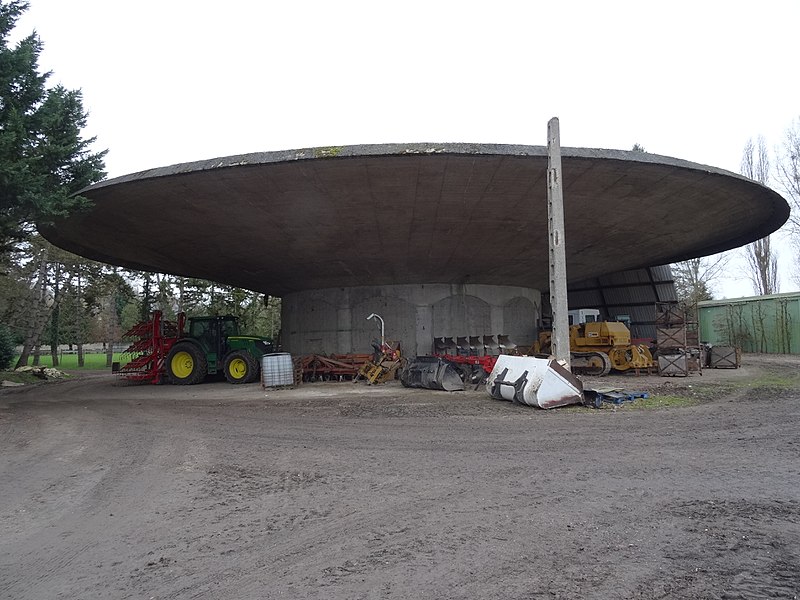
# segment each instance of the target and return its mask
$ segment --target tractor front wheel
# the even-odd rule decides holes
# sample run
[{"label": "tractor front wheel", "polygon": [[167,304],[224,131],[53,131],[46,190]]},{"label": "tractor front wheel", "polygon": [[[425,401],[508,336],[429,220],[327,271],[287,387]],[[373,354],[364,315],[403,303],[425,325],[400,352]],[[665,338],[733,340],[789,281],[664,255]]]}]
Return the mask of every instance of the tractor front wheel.
[{"label": "tractor front wheel", "polygon": [[225,359],[224,364],[224,373],[226,378],[229,383],[237,384],[254,382],[258,378],[259,372],[259,367],[257,361],[249,352],[242,350],[232,351]]},{"label": "tractor front wheel", "polygon": [[206,358],[201,349],[191,342],[177,342],[166,357],[166,373],[169,383],[177,385],[193,385],[201,382],[206,378],[208,367]]}]

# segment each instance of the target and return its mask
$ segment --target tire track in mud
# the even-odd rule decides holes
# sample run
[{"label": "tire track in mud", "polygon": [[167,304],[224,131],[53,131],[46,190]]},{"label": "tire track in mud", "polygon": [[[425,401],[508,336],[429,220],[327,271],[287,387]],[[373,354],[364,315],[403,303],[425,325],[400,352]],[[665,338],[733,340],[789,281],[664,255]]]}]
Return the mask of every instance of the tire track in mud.
[{"label": "tire track in mud", "polygon": [[[351,575],[368,575],[383,567],[389,560],[411,561],[420,566],[429,563],[435,554],[431,548],[435,541],[421,532],[408,527],[398,527],[396,521],[398,515],[431,511],[440,508],[441,500],[403,497],[402,490],[394,489],[391,496],[378,503],[363,504],[356,509],[351,508],[344,510],[333,507],[317,510],[306,505],[286,512],[276,510],[241,525],[244,531],[252,532],[254,525],[262,525],[263,535],[244,534],[244,539],[233,539],[233,547],[220,553],[231,557],[232,561],[226,569],[195,578],[191,585],[167,591],[166,598],[201,597],[211,590],[224,590],[221,584],[235,583],[236,598],[255,598],[277,596],[282,588],[279,580],[286,579],[305,589],[323,588],[337,584]],[[292,505],[291,493],[273,490],[268,493],[284,495],[281,504]],[[352,508],[354,498],[349,498],[347,504]],[[263,528],[264,519],[269,519],[269,526]],[[265,597],[265,585],[271,588]]]},{"label": "tire track in mud", "polygon": [[[440,598],[666,598],[787,596],[798,577],[800,538],[797,510],[797,393],[749,390],[693,407],[660,411],[535,412],[500,403],[488,404],[484,415],[478,397],[424,396],[406,402],[399,391],[376,396],[328,398],[320,408],[296,390],[272,404],[256,389],[234,390],[219,386],[108,389],[108,383],[93,382],[84,386],[58,383],[58,398],[17,394],[11,408],[0,412],[0,450],[15,458],[3,489],[21,483],[23,505],[39,496],[47,504],[66,498],[66,510],[19,525],[21,557],[0,541],[0,595],[19,599],[63,596],[125,598],[345,598],[434,596]],[[60,486],[73,483],[83,491],[73,497]]]},{"label": "tire track in mud", "polygon": [[[5,480],[10,479],[15,472],[25,472],[25,477],[3,494],[3,501],[0,505],[0,539],[10,542],[23,531],[32,527],[46,527],[81,500],[103,476],[104,467],[91,458],[92,450],[87,444],[87,432],[94,429],[94,419],[87,413],[80,414],[78,419],[64,418],[61,410],[56,414],[40,414],[35,407],[16,407],[10,421],[0,423],[0,430],[5,434],[10,430],[9,438],[16,448],[4,451],[4,460],[0,475]],[[21,430],[19,422],[25,423],[24,444],[16,432]]]},{"label": "tire track in mud", "polygon": [[709,499],[678,502],[665,507],[665,512],[671,516],[674,525],[681,532],[682,544],[664,554],[672,570],[686,572],[682,588],[671,586],[661,590],[663,594],[684,594],[699,597],[715,594],[725,598],[792,598],[800,594],[800,506],[794,501],[783,499]]},{"label": "tire track in mud", "polygon": [[[87,594],[118,566],[132,559],[128,548],[138,543],[139,530],[158,526],[158,511],[153,509],[163,500],[180,494],[170,479],[166,481],[168,489],[157,489],[161,469],[180,471],[181,457],[197,463],[199,451],[181,435],[168,435],[152,420],[137,412],[120,417],[119,408],[87,401],[53,405],[58,417],[41,420],[36,430],[36,447],[28,467],[27,488],[17,496],[16,507],[24,506],[27,514],[24,522],[17,518],[13,537],[4,535],[0,551],[2,565],[13,555],[16,577],[7,576],[8,569],[0,569],[0,596],[19,598],[49,597],[46,591],[60,579]],[[72,564],[85,561],[86,554],[100,556],[91,572],[79,576],[72,571]],[[71,397],[68,388],[81,387],[75,382],[57,386],[65,398]],[[141,513],[133,524],[126,515]],[[42,408],[28,405],[17,412]],[[153,490],[152,496],[142,491]]]},{"label": "tire track in mud", "polygon": [[[410,478],[381,478],[387,483],[376,484],[370,477],[346,476],[320,471],[289,472],[214,465],[211,475],[225,475],[218,481],[204,484],[206,503],[193,506],[197,526],[215,536],[189,540],[185,552],[190,562],[177,568],[184,583],[191,572],[190,584],[174,589],[172,578],[155,571],[141,589],[160,589],[168,598],[201,597],[214,591],[220,597],[254,598],[278,596],[278,590],[291,594],[291,589],[326,589],[348,597],[359,597],[367,587],[378,584],[395,588],[414,574],[423,580],[431,570],[430,584],[456,589],[488,578],[477,565],[498,564],[497,573],[522,575],[525,568],[510,550],[495,550],[496,559],[483,549],[498,541],[492,528],[471,518],[485,513],[486,504],[494,501],[477,496],[468,481],[451,481],[439,489],[418,488]],[[527,504],[544,503],[544,494],[526,494]],[[242,485],[229,485],[227,478],[243,474]],[[446,514],[451,526],[442,532],[440,521]],[[436,566],[463,564],[455,572]]]}]

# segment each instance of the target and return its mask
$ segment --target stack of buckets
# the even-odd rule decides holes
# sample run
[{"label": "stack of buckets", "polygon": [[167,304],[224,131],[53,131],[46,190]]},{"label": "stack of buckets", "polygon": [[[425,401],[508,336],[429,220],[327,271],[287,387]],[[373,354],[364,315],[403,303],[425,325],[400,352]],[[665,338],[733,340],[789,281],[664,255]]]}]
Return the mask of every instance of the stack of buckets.
[{"label": "stack of buckets", "polygon": [[290,353],[273,353],[271,354],[265,354],[262,358],[261,379],[263,388],[272,387],[290,386],[294,384],[294,373],[292,360]]}]

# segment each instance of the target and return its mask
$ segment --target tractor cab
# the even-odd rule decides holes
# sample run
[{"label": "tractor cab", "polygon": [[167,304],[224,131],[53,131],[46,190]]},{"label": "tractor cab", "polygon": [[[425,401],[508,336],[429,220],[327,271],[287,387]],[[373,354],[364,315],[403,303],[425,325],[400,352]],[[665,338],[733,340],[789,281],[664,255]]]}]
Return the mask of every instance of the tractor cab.
[{"label": "tractor cab", "polygon": [[208,376],[222,371],[229,383],[249,383],[257,380],[260,372],[260,362],[263,356],[271,351],[271,347],[264,338],[240,335],[238,329],[238,320],[232,316],[189,317],[187,330],[180,335],[167,356],[165,363],[166,376],[170,383],[182,385],[199,383]]},{"label": "tractor cab", "polygon": [[574,310],[569,310],[568,313],[569,326],[580,325],[588,323],[600,322],[600,311],[597,309],[576,309]]},{"label": "tractor cab", "polygon": [[[232,316],[210,316],[208,317],[189,317],[188,322],[188,329],[186,336],[196,340],[208,357],[210,363],[214,362],[227,354],[230,349],[228,339],[238,335],[238,320]],[[209,365],[212,373],[216,370],[216,366]]]}]

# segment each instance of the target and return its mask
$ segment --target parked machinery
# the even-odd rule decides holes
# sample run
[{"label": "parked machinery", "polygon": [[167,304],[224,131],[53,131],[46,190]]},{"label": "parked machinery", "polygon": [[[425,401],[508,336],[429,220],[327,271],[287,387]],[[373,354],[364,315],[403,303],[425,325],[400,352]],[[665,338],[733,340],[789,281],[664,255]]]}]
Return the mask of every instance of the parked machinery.
[{"label": "parked machinery", "polygon": [[261,357],[272,350],[267,341],[258,337],[238,335],[238,320],[231,316],[208,316],[188,318],[188,331],[181,334],[167,356],[166,363],[166,376],[170,383],[181,385],[200,383],[209,375],[217,374],[221,369],[229,383],[251,383],[259,378]]},{"label": "parked machinery", "polygon": [[360,368],[354,380],[364,379],[370,384],[383,383],[395,379],[398,371],[403,365],[404,361],[401,355],[399,342],[393,342],[387,341],[382,335],[382,340],[380,344],[374,341],[373,346],[375,351],[370,360],[367,360]]},{"label": "parked machinery", "polygon": [[[599,321],[599,310],[593,309],[569,310],[570,324],[570,357],[573,371],[590,376],[605,376],[613,369],[617,371],[626,371],[630,369],[646,369],[654,366],[652,354],[647,346],[631,344],[630,329],[621,321]],[[534,345],[534,351],[537,355],[550,353],[551,341],[551,331],[540,332],[538,341]]]},{"label": "parked machinery", "polygon": [[140,339],[133,342],[126,352],[132,356],[132,360],[118,371],[127,379],[160,383],[165,380],[172,384],[185,385],[200,383],[208,376],[222,371],[229,383],[251,383],[259,378],[261,357],[272,351],[271,344],[261,337],[239,335],[237,318],[230,316],[189,317],[188,328],[183,327],[187,320],[183,314],[179,313],[177,323],[164,320],[160,311],[154,311],[151,319],[133,327],[124,337]]}]

